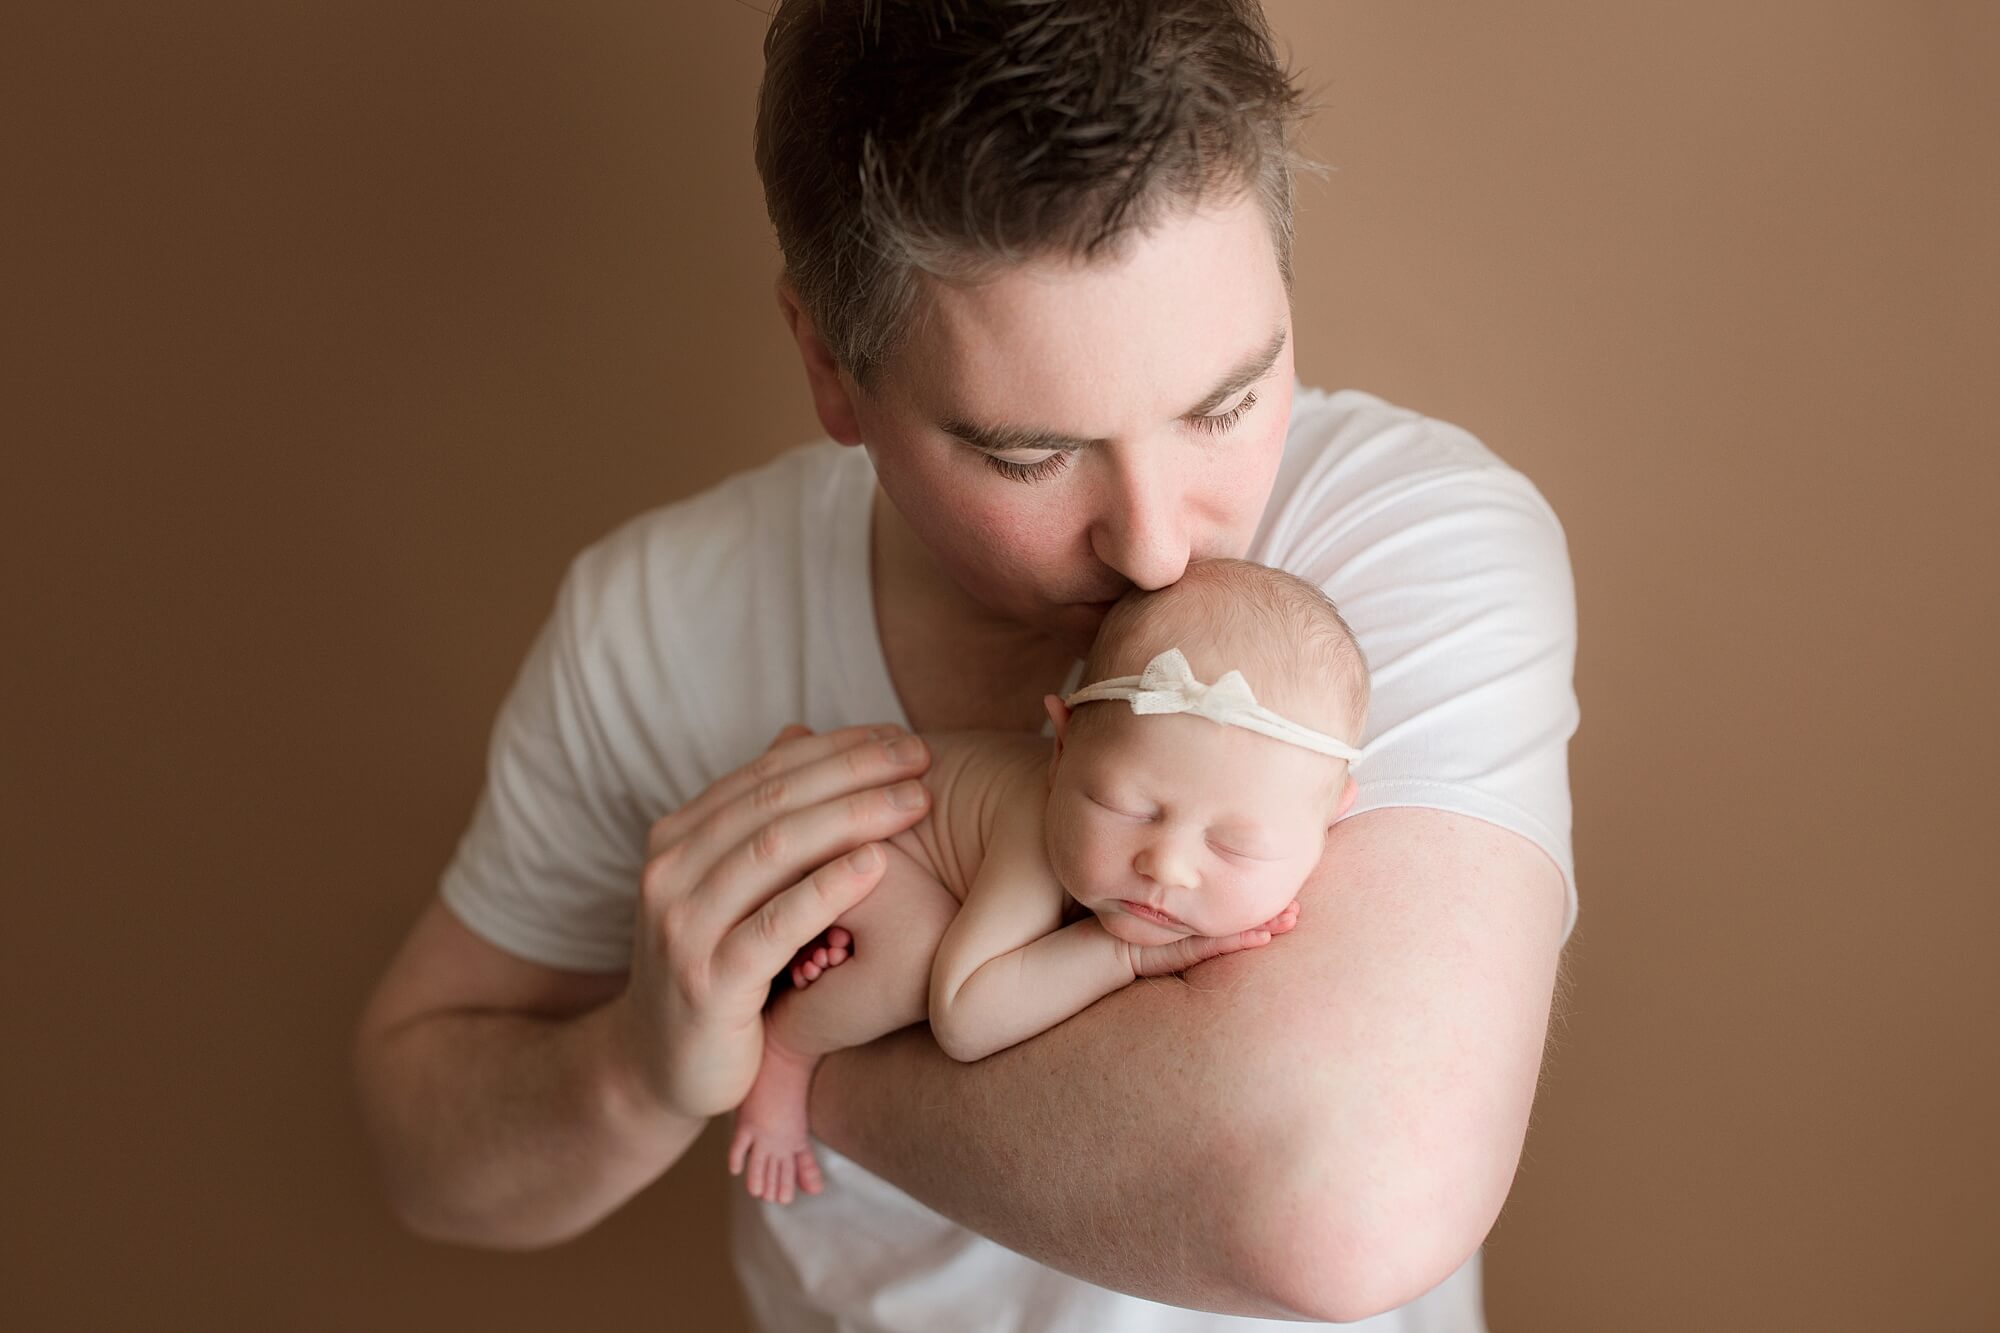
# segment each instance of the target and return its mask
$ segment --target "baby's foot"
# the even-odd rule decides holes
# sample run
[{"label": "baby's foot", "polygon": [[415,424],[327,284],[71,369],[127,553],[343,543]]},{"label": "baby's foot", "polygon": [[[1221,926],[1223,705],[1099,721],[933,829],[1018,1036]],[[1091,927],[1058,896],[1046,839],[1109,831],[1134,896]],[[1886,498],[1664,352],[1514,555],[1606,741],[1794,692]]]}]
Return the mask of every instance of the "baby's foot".
[{"label": "baby's foot", "polygon": [[837,925],[829,928],[822,940],[807,946],[796,955],[791,966],[791,977],[795,987],[802,989],[832,967],[846,961],[851,954],[852,935],[844,928]]},{"label": "baby's foot", "polygon": [[816,1059],[792,1055],[767,1042],[758,1076],[748,1096],[735,1113],[735,1132],[728,1155],[731,1175],[746,1174],[746,1189],[752,1197],[784,1204],[792,1203],[795,1185],[808,1194],[819,1194],[823,1187],[822,1173],[808,1142],[808,1085]]}]

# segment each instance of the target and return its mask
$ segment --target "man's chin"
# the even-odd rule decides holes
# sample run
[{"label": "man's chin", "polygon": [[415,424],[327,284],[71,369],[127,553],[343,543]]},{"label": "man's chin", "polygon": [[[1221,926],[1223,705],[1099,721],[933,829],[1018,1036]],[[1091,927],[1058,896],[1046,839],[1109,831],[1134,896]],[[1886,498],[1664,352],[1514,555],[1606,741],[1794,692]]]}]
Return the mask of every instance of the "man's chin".
[{"label": "man's chin", "polygon": [[1065,604],[1057,609],[1059,613],[1047,627],[1048,635],[1071,650],[1079,658],[1086,657],[1114,602]]}]

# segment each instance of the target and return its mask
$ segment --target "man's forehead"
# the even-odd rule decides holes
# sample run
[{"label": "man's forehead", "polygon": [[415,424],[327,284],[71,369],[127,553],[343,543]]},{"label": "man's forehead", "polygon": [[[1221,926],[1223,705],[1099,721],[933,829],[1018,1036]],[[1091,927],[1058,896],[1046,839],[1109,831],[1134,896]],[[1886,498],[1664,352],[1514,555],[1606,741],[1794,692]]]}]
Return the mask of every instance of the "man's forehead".
[{"label": "man's forehead", "polygon": [[1289,327],[1289,302],[1260,208],[1189,214],[1132,245],[1124,256],[1105,262],[1037,261],[1006,269],[980,283],[958,285],[924,278],[911,331],[895,367],[917,405],[935,417],[1039,427],[1090,439],[1122,412],[1175,416],[1194,408],[1232,373],[1276,347]]},{"label": "man's forehead", "polygon": [[[970,444],[995,452],[1032,449],[1081,450],[1106,443],[1106,438],[1076,435],[1054,425],[1042,424],[1031,407],[1024,407],[1005,420],[992,420],[944,413],[934,422],[941,430]],[[1191,384],[1182,399],[1173,400],[1178,406],[1163,413],[1167,417],[1210,416],[1268,373],[1282,355],[1290,336],[1289,325],[1281,324],[1261,347],[1249,352],[1215,380]]]}]

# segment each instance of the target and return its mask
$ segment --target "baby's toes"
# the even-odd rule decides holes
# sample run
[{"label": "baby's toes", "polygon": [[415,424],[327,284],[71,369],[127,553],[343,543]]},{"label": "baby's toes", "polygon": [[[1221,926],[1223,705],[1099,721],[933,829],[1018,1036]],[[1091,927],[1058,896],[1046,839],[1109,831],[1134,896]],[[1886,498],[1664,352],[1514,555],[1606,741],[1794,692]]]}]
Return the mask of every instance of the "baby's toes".
[{"label": "baby's toes", "polygon": [[794,1196],[794,1163],[791,1157],[781,1157],[776,1162],[778,1176],[777,1201],[782,1204],[792,1203]]},{"label": "baby's toes", "polygon": [[849,956],[848,951],[844,948],[835,948],[828,951],[828,967],[836,966],[846,961]]},{"label": "baby's toes", "polygon": [[828,966],[828,950],[823,947],[815,949],[811,961],[822,968]]},{"label": "baby's toes", "polygon": [[851,946],[852,940],[851,933],[846,929],[837,925],[829,928],[827,935],[827,941],[829,948],[835,948],[844,950]]},{"label": "baby's toes", "polygon": [[758,1197],[766,1201],[774,1201],[777,1195],[779,1158],[774,1154],[767,1153],[765,1156]]},{"label": "baby's toes", "polygon": [[822,1192],[824,1187],[822,1175],[814,1154],[808,1148],[796,1154],[796,1168],[801,1188],[807,1193],[816,1195]]}]

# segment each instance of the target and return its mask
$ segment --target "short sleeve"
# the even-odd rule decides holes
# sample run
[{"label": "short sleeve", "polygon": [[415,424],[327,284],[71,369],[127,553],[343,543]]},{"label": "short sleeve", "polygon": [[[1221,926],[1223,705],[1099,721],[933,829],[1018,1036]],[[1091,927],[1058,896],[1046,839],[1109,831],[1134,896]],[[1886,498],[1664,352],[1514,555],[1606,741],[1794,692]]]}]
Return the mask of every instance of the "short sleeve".
[{"label": "short sleeve", "polygon": [[491,732],[484,785],[470,823],[440,881],[440,896],[470,929],[509,953],[556,968],[596,973],[629,968],[633,923],[648,825],[620,772],[595,694],[603,692],[603,665],[593,661],[597,618],[591,584],[593,552],[586,552],[570,564],[553,608],[520,668]]},{"label": "short sleeve", "polygon": [[[1462,813],[1514,831],[1539,846],[1560,870],[1565,888],[1564,941],[1574,927],[1578,906],[1571,838],[1568,744],[1581,719],[1573,682],[1577,635],[1574,587],[1565,534],[1554,512],[1526,476],[1498,461],[1424,468],[1327,507],[1326,515],[1295,526],[1283,567],[1322,586],[1352,627],[1370,666],[1371,702],[1362,760],[1353,769],[1359,790],[1348,816],[1383,807],[1420,806]],[[1424,420],[1431,433],[1462,436],[1470,448],[1485,452],[1455,427]]]}]

